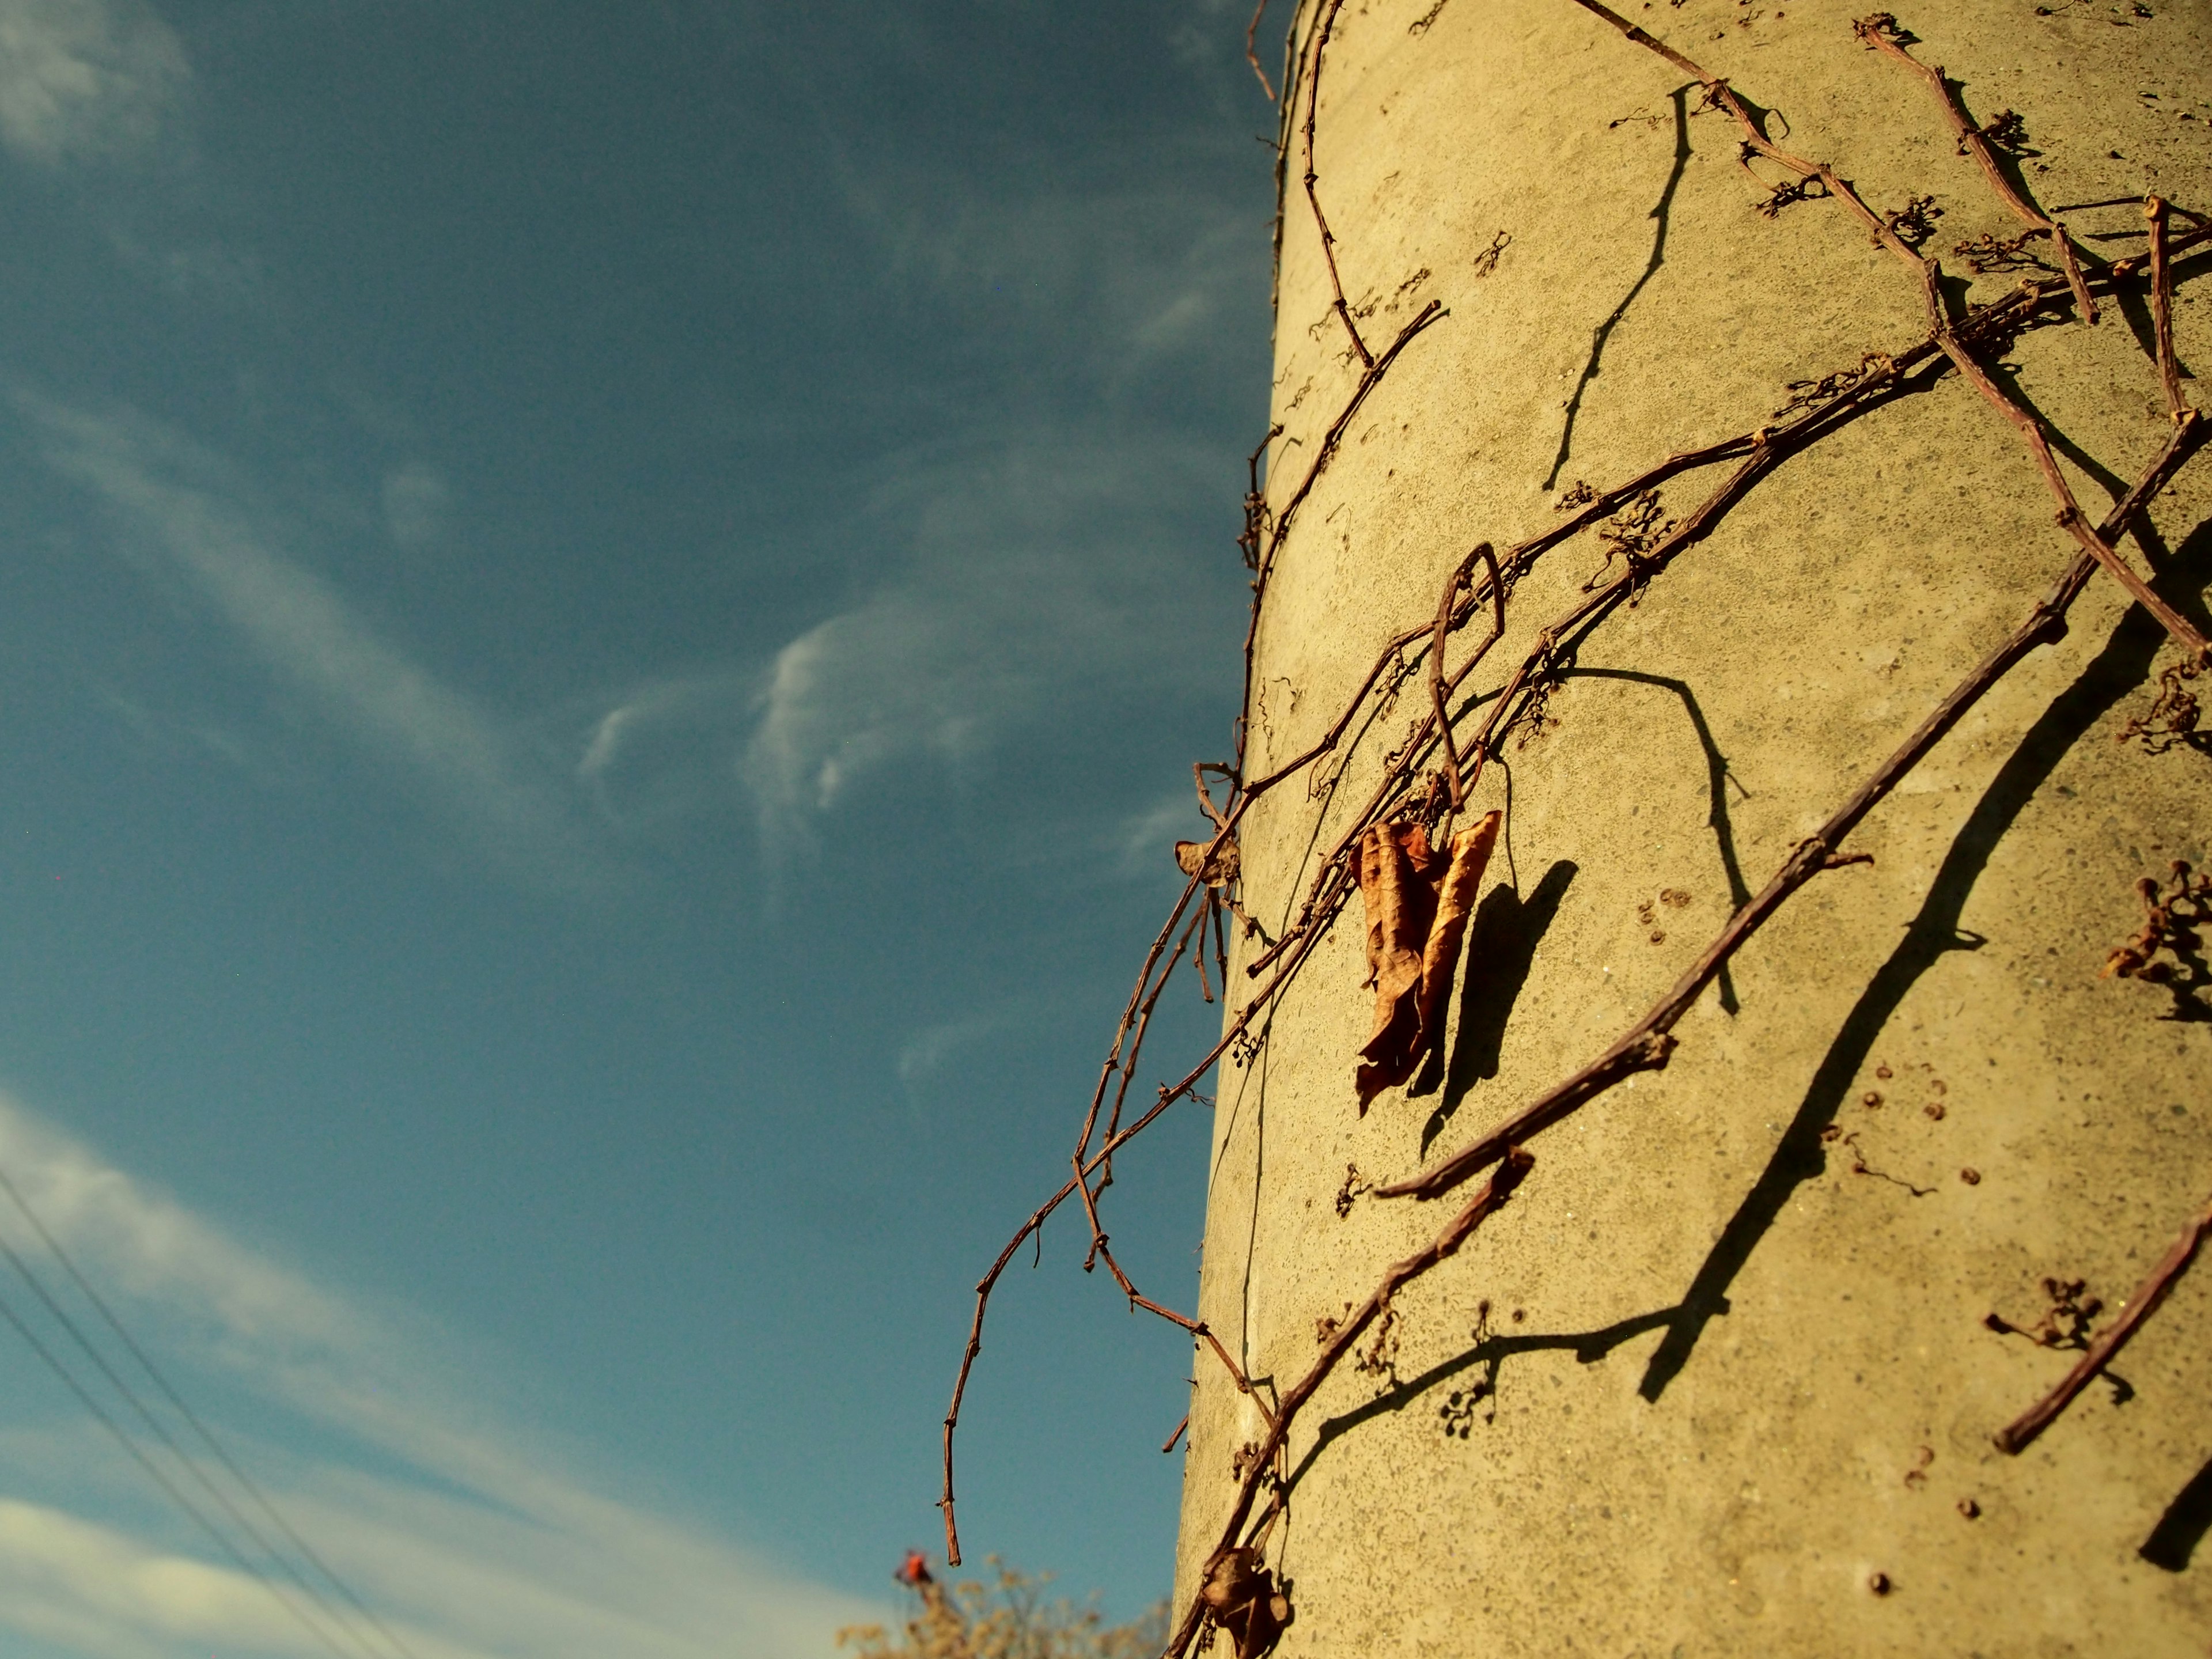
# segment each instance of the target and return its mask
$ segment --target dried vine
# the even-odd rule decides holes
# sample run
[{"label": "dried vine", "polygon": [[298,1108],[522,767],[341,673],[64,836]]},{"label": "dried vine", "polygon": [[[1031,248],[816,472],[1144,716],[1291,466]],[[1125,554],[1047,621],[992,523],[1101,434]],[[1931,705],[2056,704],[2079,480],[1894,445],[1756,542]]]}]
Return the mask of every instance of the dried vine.
[{"label": "dried vine", "polygon": [[1306,112],[1304,131],[1305,155],[1304,187],[1319,234],[1334,295],[1334,309],[1363,366],[1372,371],[1376,360],[1358,331],[1347,305],[1335,257],[1335,238],[1331,232],[1319,199],[1316,167],[1316,135],[1322,71],[1326,46],[1344,0],[1325,0],[1326,9],[1322,16],[1311,54],[1311,68],[1305,102]]},{"label": "dried vine", "polygon": [[[1344,434],[1404,350],[1445,313],[1431,300],[1378,354],[1366,344],[1347,303],[1314,161],[1322,60],[1343,0],[1324,0],[1310,28],[1288,33],[1278,154],[1277,258],[1292,134],[1304,137],[1304,188],[1328,270],[1331,304],[1361,371],[1283,506],[1272,508],[1257,469],[1282,429],[1273,428],[1254,455],[1241,546],[1254,578],[1233,760],[1198,768],[1198,793],[1214,834],[1177,849],[1189,878],[1145,958],[1085,1114],[1066,1182],[1017,1230],[981,1282],[944,1431],[944,1511],[949,1561],[961,1561],[953,1500],[953,1441],[992,1291],[1008,1264],[1067,1199],[1079,1194],[1090,1237],[1085,1271],[1102,1261],[1126,1301],[1174,1324],[1210,1350],[1267,1427],[1238,1457],[1237,1498],[1165,1654],[1178,1659],[1210,1625],[1231,1632],[1241,1659],[1272,1643],[1281,1622],[1259,1610],[1288,1602],[1259,1565],[1267,1532],[1290,1498],[1284,1457],[1297,1415],[1405,1287],[1452,1257],[1518,1188],[1533,1166],[1523,1144],[1635,1074],[1667,1065],[1680,1018],[1767,921],[1817,875],[1868,858],[1841,850],[1847,837],[1972,708],[2034,649],[2063,638],[2069,609],[2100,567],[2175,640],[2190,673],[2212,660],[2212,647],[2130,567],[2114,545],[2212,434],[2182,396],[2170,322],[2175,256],[2212,239],[2212,223],[2172,235],[2166,201],[2148,198],[2148,251],[2086,273],[2069,232],[2014,188],[1995,151],[2016,137],[2016,115],[1978,125],[1942,70],[1911,55],[1912,37],[1887,12],[1854,24],[1859,39],[1920,77],[2001,204],[2028,228],[2019,240],[2049,239],[2063,265],[2060,281],[2030,276],[2000,301],[1954,315],[1943,301],[1939,261],[1919,252],[1930,209],[1879,214],[1830,166],[1783,149],[1728,83],[1596,0],[1571,2],[1693,79],[1741,131],[1740,160],[1763,159],[1792,175],[1757,205],[1771,215],[1785,199],[1835,198],[1910,272],[1922,296],[1928,331],[1900,351],[1864,353],[1856,367],[1791,386],[1786,406],[1735,437],[1677,453],[1601,493],[1580,485],[1561,503],[1571,514],[1501,551],[1483,541],[1454,562],[1431,617],[1390,637],[1338,715],[1307,748],[1256,778],[1245,776],[1258,630],[1269,580],[1293,523],[1337,454]],[[1357,848],[1378,823],[1455,816],[1511,732],[1535,730],[1562,666],[1582,640],[1704,538],[1776,465],[1919,382],[1954,373],[2021,438],[2077,554],[2019,625],[1964,677],[1728,921],[1672,988],[1595,1060],[1426,1172],[1356,1191],[1435,1200],[1491,1169],[1490,1181],[1425,1246],[1389,1267],[1364,1300],[1322,1328],[1321,1352],[1271,1407],[1208,1326],[1143,1296],[1113,1256],[1099,1212],[1117,1151],[1197,1087],[1225,1056],[1241,1065],[1257,1051],[1274,1009],[1358,884]],[[2121,501],[2092,524],[2059,469],[2044,422],[1993,380],[1978,355],[2068,312],[2095,324],[2098,295],[2147,278],[2158,374],[2173,430]],[[1320,771],[1364,714],[1371,724],[1426,652],[1427,708],[1384,758],[1376,787],[1319,860],[1283,933],[1271,941],[1237,900],[1237,832],[1253,804],[1297,775],[1328,793],[1342,775]],[[1210,925],[1226,994],[1225,911],[1263,946],[1244,967],[1257,986],[1199,1061],[1127,1124],[1122,1114],[1155,1006],[1188,948],[1209,1001],[1203,958]],[[1505,634],[1513,589],[1545,554],[1595,528],[1608,544],[1607,565],[1533,642],[1496,691],[1453,709],[1453,700]],[[2029,1443],[2139,1328],[2212,1231],[2208,1206],[2054,1393],[1997,1437],[2008,1452]],[[1655,491],[1675,477],[1724,465],[1726,471],[1682,519],[1660,524]],[[1491,625],[1461,664],[1447,662],[1448,639],[1486,613]],[[1247,58],[1273,99],[1254,46],[1264,0],[1247,33]],[[1453,727],[1486,702],[1488,712],[1463,741]],[[1229,787],[1220,806],[1206,791],[1208,772]],[[1338,1199],[1340,1214],[1355,1196],[1356,1171]]]},{"label": "dried vine", "polygon": [[2130,1296],[2118,1320],[2089,1343],[2081,1358],[2049,1395],[1993,1437],[2000,1450],[2017,1455],[2037,1438],[2088,1383],[2101,1373],[2157,1308],[2196,1257],[2207,1236],[2212,1234],[2212,1203],[2209,1203],[2191,1218],[2168,1250]]},{"label": "dried vine", "polygon": [[2061,223],[2048,217],[2021,197],[1999,164],[1988,133],[1971,119],[1941,66],[1923,64],[1904,49],[1911,39],[1891,13],[1879,13],[1860,21],[1853,27],[1861,39],[1911,68],[1924,78],[1949,120],[1961,151],[1972,155],[1999,200],[2034,234],[2051,239],[2061,258],[2069,289],[2084,320],[2094,325],[2100,315],[2082,274],[2073,240]]},{"label": "dried vine", "polygon": [[[1559,1122],[1636,1072],[1663,1068],[1675,1044],[1671,1030],[1730,958],[1792,895],[1818,874],[1853,860],[1840,852],[1840,843],[1980,698],[2033,648],[2064,637],[2066,613],[2095,568],[2091,555],[2080,554],[2020,625],[1944,698],[1906,740],[1799,846],[1761,892],[1738,910],[1690,968],[1656,1004],[1593,1062],[1548,1090],[1476,1142],[1420,1176],[1377,1188],[1378,1196],[1432,1199],[1444,1195],[1502,1157],[1508,1148]],[[2203,444],[2211,427],[2192,414],[2105,521],[2100,531],[2117,536]]]}]

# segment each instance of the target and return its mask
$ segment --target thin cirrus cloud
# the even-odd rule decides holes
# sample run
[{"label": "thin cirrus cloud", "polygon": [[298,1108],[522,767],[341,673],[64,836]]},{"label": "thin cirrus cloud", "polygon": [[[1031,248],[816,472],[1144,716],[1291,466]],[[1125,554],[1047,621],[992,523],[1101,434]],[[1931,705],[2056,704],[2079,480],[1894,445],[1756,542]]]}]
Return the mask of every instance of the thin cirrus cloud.
[{"label": "thin cirrus cloud", "polygon": [[[247,1401],[256,1437],[227,1436],[285,1518],[417,1659],[702,1659],[738,1650],[771,1659],[822,1659],[840,1626],[881,1618],[883,1609],[781,1571],[702,1528],[607,1494],[463,1399],[484,1394],[416,1320],[371,1312],[228,1237],[0,1096],[0,1169],[126,1321],[154,1338],[168,1370],[219,1381],[226,1401]],[[88,1420],[66,1416],[9,1432],[9,1465],[27,1488],[60,1471],[67,1504],[39,1490],[0,1491],[0,1631],[99,1659],[192,1659],[211,1649],[304,1659],[327,1652],[272,1594],[162,1510],[134,1501],[135,1471]],[[0,1206],[0,1236],[35,1264],[38,1243],[13,1206]],[[326,1595],[323,1619],[380,1651],[369,1627]],[[28,1301],[9,1280],[9,1302]]]},{"label": "thin cirrus cloud", "polygon": [[101,500],[125,533],[127,548],[176,574],[286,683],[307,695],[362,744],[419,779],[502,866],[561,884],[589,884],[597,877],[563,791],[530,762],[516,733],[476,702],[447,684],[359,617],[332,583],[278,551],[279,536],[241,502],[251,492],[218,459],[149,419],[127,412],[100,414],[17,390],[14,401],[40,434],[48,465]]},{"label": "thin cirrus cloud", "polygon": [[1186,672],[1177,616],[1188,589],[1170,567],[1187,541],[1175,519],[1194,494],[1205,459],[1158,434],[1118,439],[1091,434],[1010,442],[987,454],[919,464],[887,492],[876,516],[906,526],[914,553],[905,571],[789,641],[775,654],[741,764],[771,843],[784,843],[839,804],[866,775],[919,760],[959,770],[1012,737],[1051,723],[1086,691]]},{"label": "thin cirrus cloud", "polygon": [[1218,376],[1224,353],[1249,349],[1243,332],[1218,325],[1249,305],[1265,276],[1246,210],[1203,191],[1164,185],[1024,191],[956,173],[861,173],[841,168],[840,190],[850,216],[875,241],[887,287],[929,289],[939,306],[975,312],[986,333],[1047,368],[1054,382],[1073,372],[1084,396],[1117,399],[1135,379],[1165,368],[1188,385]]},{"label": "thin cirrus cloud", "polygon": [[[811,847],[818,824],[871,779],[917,765],[958,774],[1010,738],[1055,720],[1087,688],[1187,672],[1177,623],[1186,587],[1168,562],[1188,540],[1174,520],[1200,489],[1207,459],[1159,434],[1032,434],[896,465],[855,532],[905,544],[899,568],[775,651],[764,666],[726,664],[637,688],[591,719],[570,778],[549,768],[526,720],[505,718],[444,682],[360,617],[333,583],[279,550],[283,534],[233,467],[145,416],[68,405],[19,390],[14,400],[40,436],[47,464],[105,504],[131,556],[177,577],[285,684],[303,693],[360,746],[417,780],[495,862],[521,876],[580,889],[617,878],[617,849],[588,832],[585,800],[617,832],[713,806],[731,774],[749,796],[770,865]],[[445,496],[444,483],[425,469],[410,492]]]},{"label": "thin cirrus cloud", "polygon": [[[888,181],[833,156],[847,211],[874,243],[886,287],[929,295],[933,307],[987,317],[980,341],[1026,365],[999,389],[1002,404],[981,420],[956,386],[939,392],[964,441],[894,456],[879,467],[883,481],[846,533],[884,554],[876,581],[787,641],[758,673],[688,675],[640,688],[596,726],[580,768],[608,811],[621,816],[681,795],[666,762],[684,733],[732,745],[770,866],[810,850],[823,823],[874,783],[919,767],[958,777],[1018,738],[1033,740],[1091,691],[1187,678],[1194,600],[1192,518],[1241,465],[1142,406],[1148,380],[1219,383],[1233,371],[1218,321],[1261,281],[1243,216],[1204,193],[1162,189],[990,190],[960,174],[923,170]],[[1224,522],[1214,553],[1226,556],[1233,527]]]},{"label": "thin cirrus cloud", "polygon": [[49,167],[142,152],[153,143],[191,76],[179,38],[143,0],[0,0],[0,144],[17,158]]},{"label": "thin cirrus cloud", "polygon": [[635,826],[698,806],[717,775],[734,775],[755,817],[763,859],[773,868],[811,854],[823,823],[896,779],[974,777],[999,755],[1080,716],[1079,705],[1146,681],[1178,687],[1194,671],[1188,647],[1191,580],[1173,567],[1191,544],[1184,517],[1218,460],[1162,434],[1076,428],[1000,437],[900,459],[847,533],[895,552],[891,571],[782,643],[760,667],[732,666],[669,677],[634,689],[592,723],[575,769],[609,820]]}]

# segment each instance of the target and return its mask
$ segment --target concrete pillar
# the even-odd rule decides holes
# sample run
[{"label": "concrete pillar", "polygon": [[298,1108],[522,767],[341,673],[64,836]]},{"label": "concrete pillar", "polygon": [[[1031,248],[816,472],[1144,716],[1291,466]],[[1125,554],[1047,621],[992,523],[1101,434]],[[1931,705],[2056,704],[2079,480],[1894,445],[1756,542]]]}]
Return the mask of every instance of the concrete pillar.
[{"label": "concrete pillar", "polygon": [[[1431,708],[1425,641],[1359,688],[1393,636],[1426,624],[1469,548],[1492,543],[1511,589],[1504,634],[1449,700],[1471,792],[1454,823],[1505,813],[1433,1060],[1361,1113],[1352,1078],[1374,1018],[1360,896],[1352,890],[1220,1086],[1200,1312],[1256,1385],[1250,1399],[1199,1348],[1175,1614],[1192,1605],[1268,1416],[1389,1267],[1437,1236],[1486,1178],[1430,1200],[1370,1190],[1437,1168],[1629,1032],[1845,800],[2030,613],[2081,551],[2021,432],[1934,345],[1922,276],[1833,192],[1760,155],[1692,72],[1574,0],[1308,0],[1297,21],[1259,618],[1243,775],[1260,779],[1358,708],[1337,749],[1253,801],[1238,826],[1245,907],[1279,938]],[[2146,921],[2137,880],[2206,863],[2212,759],[2184,728],[2186,653],[2100,568],[2055,640],[2033,644],[1835,845],[1857,862],[1813,872],[1671,1026],[1672,1052],[1526,1139],[1526,1180],[1455,1255],[1399,1291],[1290,1425],[1259,1589],[1289,1580],[1283,1655],[2191,1654],[2211,1642],[2212,1280],[2200,1265],[2039,1440],[2008,1456],[1992,1437],[2059,1381],[2212,1194],[2212,988],[2198,947],[2162,948],[2149,975],[2103,971]],[[1929,81],[1828,0],[1675,0],[1627,18],[1734,89],[1776,149],[1832,167],[1907,246],[1939,258],[1948,317],[2048,283],[2012,327],[1958,326],[1995,392],[2040,425],[2088,521],[2099,520],[2177,434],[2155,360],[2144,196],[2212,215],[2212,4],[1944,0],[1902,15],[1887,43],[1946,71],[2022,202],[2064,222],[2102,316],[2082,320],[2056,249],[1994,191]],[[2212,572],[2212,459],[2197,459],[2114,543],[2195,629]],[[2181,368],[2212,364],[2212,246],[2175,257],[2172,326]],[[1674,453],[1745,440],[1538,554],[1509,552]],[[1633,568],[1631,587],[1559,639],[1479,757],[1475,738],[1544,629]],[[1312,154],[1353,343],[1303,183],[1315,41],[1327,22]],[[1481,561],[1447,654],[1456,672],[1491,625]],[[1666,537],[1754,459],[1749,486],[1686,542]],[[1397,777],[1401,797],[1443,787],[1432,740]],[[1443,307],[1374,377],[1367,371],[1432,301]],[[1370,383],[1317,477],[1314,464],[1365,375]],[[1273,1479],[1256,1487],[1245,1532],[1271,1511]]]}]

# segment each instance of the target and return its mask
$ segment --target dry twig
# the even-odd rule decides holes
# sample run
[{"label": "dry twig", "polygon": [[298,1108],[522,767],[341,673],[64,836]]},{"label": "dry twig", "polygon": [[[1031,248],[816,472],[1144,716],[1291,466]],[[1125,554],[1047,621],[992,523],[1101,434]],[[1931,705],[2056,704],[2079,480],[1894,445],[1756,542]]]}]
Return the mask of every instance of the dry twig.
[{"label": "dry twig", "polygon": [[1988,131],[1976,125],[1966,112],[1954,84],[1946,78],[1942,66],[1923,64],[1906,50],[1903,35],[1893,14],[1877,13],[1854,24],[1855,32],[1869,45],[1910,67],[1923,78],[1951,125],[1961,151],[1973,156],[1994,194],[2030,231],[2051,238],[2061,257],[2069,287],[2085,320],[2094,325],[2100,313],[2081,272],[2072,240],[2063,227],[2033,207],[2016,190],[1997,161],[1991,142],[1992,133],[2001,135],[2009,149],[2015,137],[2024,137],[2017,114],[2003,111]]},{"label": "dry twig", "polygon": [[1277,98],[1274,88],[1268,80],[1257,56],[1255,46],[1256,33],[1269,0],[1257,0],[1245,36],[1245,53],[1247,59],[1269,100],[1273,102]]},{"label": "dry twig", "polygon": [[[2079,555],[2025,621],[1953,690],[1911,734],[1792,854],[1763,890],[1741,908],[1667,994],[1593,1062],[1550,1089],[1473,1145],[1424,1174],[1376,1189],[1381,1196],[1442,1197],[1504,1155],[1506,1151],[1557,1123],[1638,1071],[1663,1068],[1676,1042],[1671,1030],[1723,965],[1793,894],[1823,871],[1836,866],[1841,842],[1983,696],[2034,647],[2063,637],[2066,613],[2092,571],[2089,554]],[[2100,527],[2105,534],[2117,537],[2202,443],[2207,423],[2192,414]]]},{"label": "dry twig", "polygon": [[2154,193],[2146,198],[2145,212],[2149,226],[2148,254],[2152,276],[2152,307],[2159,373],[2170,416],[2180,421],[2187,406],[2179,385],[2179,367],[2172,343],[2171,309],[2171,274],[2168,253],[2168,204]]},{"label": "dry twig", "polygon": [[1364,369],[1373,370],[1376,362],[1357,328],[1348,307],[1335,257],[1335,241],[1318,199],[1315,158],[1316,131],[1322,63],[1327,45],[1344,0],[1327,0],[1327,8],[1320,19],[1311,58],[1304,132],[1305,152],[1304,186],[1318,229],[1334,295],[1334,307]]},{"label": "dry twig", "polygon": [[1999,1450],[2015,1456],[2038,1438],[2093,1379],[2104,1371],[2163,1300],[2192,1262],[2209,1233],[2212,1235],[2212,1203],[2209,1203],[2190,1220],[2167,1251],[2127,1300],[2118,1318],[2088,1346],[2081,1358],[2049,1395],[1993,1437]]},{"label": "dry twig", "polygon": [[[1269,1475],[1276,1453],[1283,1448],[1291,1423],[1400,1290],[1455,1254],[1489,1217],[1504,1206],[1533,1165],[1531,1156],[1516,1148],[1504,1158],[1486,1187],[1426,1246],[1389,1267],[1368,1297],[1343,1317],[1306,1373],[1283,1395],[1273,1424],[1243,1474],[1238,1492],[1222,1528],[1220,1548],[1235,1547],[1263,1480]],[[1185,1613],[1166,1650],[1166,1659],[1179,1659],[1196,1635],[1206,1613],[1206,1602],[1197,1598]]]}]

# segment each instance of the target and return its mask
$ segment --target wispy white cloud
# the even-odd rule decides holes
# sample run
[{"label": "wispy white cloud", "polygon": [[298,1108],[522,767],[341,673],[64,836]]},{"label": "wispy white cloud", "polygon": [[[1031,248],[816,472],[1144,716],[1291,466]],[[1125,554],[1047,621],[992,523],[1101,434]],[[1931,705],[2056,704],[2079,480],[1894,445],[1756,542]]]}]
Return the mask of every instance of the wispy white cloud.
[{"label": "wispy white cloud", "polygon": [[1193,581],[1178,560],[1229,550],[1192,546],[1191,507],[1221,495],[1238,459],[1190,444],[1139,394],[1165,374],[1180,386],[1207,382],[1243,337],[1219,324],[1259,292],[1265,250],[1237,205],[1176,187],[1003,189],[966,173],[896,176],[848,167],[842,180],[848,210],[877,239],[887,282],[988,318],[990,333],[1042,366],[1032,415],[966,424],[976,436],[964,449],[908,456],[872,510],[891,572],[859,599],[786,642],[766,672],[742,764],[771,854],[805,843],[818,819],[846,805],[863,780],[921,763],[956,772],[1049,726],[1077,699],[1187,674]]},{"label": "wispy white cloud", "polygon": [[[1243,24],[1251,13],[1244,0],[1191,0],[1179,9],[1168,36],[1168,46],[1179,64],[1212,68],[1240,55]],[[1279,26],[1256,31],[1253,47],[1266,68],[1271,84],[1279,74],[1269,58],[1280,55]],[[1264,15],[1259,20],[1264,26],[1267,21]]]},{"label": "wispy white cloud", "polygon": [[382,503],[388,532],[396,543],[415,547],[433,540],[442,529],[453,504],[453,491],[442,471],[426,462],[412,461],[388,473],[382,484]]},{"label": "wispy white cloud", "polygon": [[937,1024],[914,1032],[901,1046],[896,1058],[896,1072],[902,1083],[911,1093],[927,1085],[956,1054],[994,1035],[1008,1023],[1012,1012],[1002,1010],[997,1013]]},{"label": "wispy white cloud", "polygon": [[1164,185],[1021,191],[966,173],[897,177],[878,167],[866,174],[848,169],[841,181],[849,212],[878,242],[886,282],[906,289],[924,285],[939,304],[977,313],[994,334],[1018,329],[1043,340],[1042,354],[1063,374],[1069,352],[1079,356],[1078,373],[1106,398],[1137,377],[1171,362],[1179,376],[1195,377],[1224,349],[1246,345],[1244,333],[1221,325],[1251,303],[1265,277],[1266,244],[1256,234],[1249,204]]},{"label": "wispy white cloud", "polygon": [[994,453],[916,459],[870,517],[908,539],[912,554],[896,575],[783,646],[766,678],[742,765],[772,849],[804,841],[820,816],[838,810],[864,778],[921,763],[957,772],[999,745],[1048,725],[1075,699],[1148,674],[1176,677],[1187,654],[1173,561],[1182,542],[1174,515],[1192,496],[1206,459],[1162,437],[1083,441],[1074,434],[1010,441]]},{"label": "wispy white cloud", "polygon": [[[594,878],[574,832],[565,791],[526,757],[514,732],[475,700],[447,684],[369,625],[329,580],[280,550],[282,532],[248,506],[256,493],[217,458],[156,423],[129,412],[93,412],[18,391],[14,400],[40,432],[48,463],[101,498],[129,532],[132,546],[153,551],[287,683],[311,696],[364,746],[428,785],[506,869],[538,878],[584,884]],[[404,511],[422,514],[441,481],[427,473],[401,489]]]},{"label": "wispy white cloud", "polygon": [[[609,820],[629,829],[726,799],[727,783],[743,786],[772,867],[807,851],[825,820],[860,807],[878,789],[966,778],[1058,721],[1079,702],[1120,696],[1143,678],[1176,684],[1189,673],[1188,577],[1173,565],[1188,553],[1187,507],[1220,460],[1155,432],[1135,436],[1082,429],[1006,434],[960,449],[911,454],[891,465],[876,497],[854,513],[853,534],[877,540],[886,574],[839,609],[791,637],[763,662],[684,672],[629,689],[590,722],[574,769]],[[1120,845],[1071,849],[1115,859]]]},{"label": "wispy white cloud", "polygon": [[173,710],[156,712],[137,699],[112,687],[100,690],[99,700],[126,727],[151,750],[171,752],[188,750],[213,756],[240,769],[255,770],[258,761],[250,746],[234,732],[216,722]]},{"label": "wispy white cloud", "polygon": [[1175,842],[1205,837],[1212,830],[1200,812],[1193,791],[1179,791],[1143,811],[1124,817],[1112,834],[1109,850],[1117,872],[1125,877],[1148,876],[1161,879],[1176,872],[1173,851]]},{"label": "wispy white cloud", "polygon": [[[143,1185],[0,1096],[0,1163],[51,1229],[133,1321],[160,1330],[170,1363],[224,1375],[252,1401],[256,1437],[240,1443],[285,1516],[421,1659],[707,1659],[738,1650],[766,1659],[821,1659],[839,1625],[879,1617],[881,1610],[775,1568],[701,1528],[607,1493],[466,1399],[484,1395],[423,1322],[370,1310],[226,1236],[220,1228]],[[107,1512],[133,1474],[88,1426],[17,1425],[0,1444],[0,1628],[99,1659],[193,1659],[211,1649],[304,1659],[324,1651],[264,1587],[150,1510],[137,1517]],[[33,1249],[19,1218],[0,1206],[0,1234]],[[331,1449],[349,1444],[375,1449],[362,1458]],[[73,1491],[52,1492],[58,1465]]]},{"label": "wispy white cloud", "polygon": [[214,240],[176,240],[158,234],[150,238],[120,220],[105,227],[106,240],[120,261],[176,299],[234,308],[265,296],[266,274],[261,258],[249,250]]},{"label": "wispy white cloud", "polygon": [[159,138],[165,121],[191,75],[178,36],[143,0],[0,0],[0,144],[17,157],[46,166],[143,151]]},{"label": "wispy white cloud", "polygon": [[739,789],[732,759],[741,750],[757,700],[758,673],[735,665],[674,673],[627,690],[591,722],[574,773],[605,820],[623,830],[641,830],[711,806],[728,810]]}]

